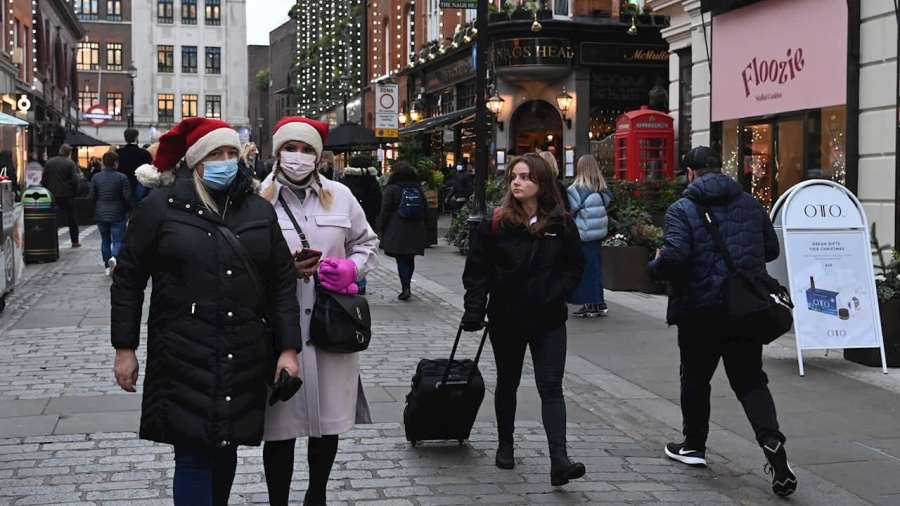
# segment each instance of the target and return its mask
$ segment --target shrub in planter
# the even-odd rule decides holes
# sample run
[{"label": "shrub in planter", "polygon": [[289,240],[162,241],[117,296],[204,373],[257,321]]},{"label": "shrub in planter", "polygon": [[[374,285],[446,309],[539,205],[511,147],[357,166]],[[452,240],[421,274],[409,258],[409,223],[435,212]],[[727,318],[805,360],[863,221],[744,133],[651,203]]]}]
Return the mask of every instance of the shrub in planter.
[{"label": "shrub in planter", "polygon": [[[871,229],[871,238],[873,254],[878,257],[878,262],[875,266],[876,276],[876,288],[879,304],[887,367],[900,367],[900,251],[887,245],[881,245],[877,238],[876,227],[874,222]],[[881,367],[880,349],[872,348],[866,349],[844,349],[844,359],[874,367]],[[885,253],[890,254],[890,261],[885,260]]]},{"label": "shrub in planter", "polygon": [[[465,206],[453,215],[450,228],[446,234],[445,239],[449,244],[458,248],[463,255],[468,254],[469,239],[468,235],[469,231],[468,219],[474,211],[474,195]],[[494,208],[498,207],[505,196],[507,192],[507,186],[505,180],[501,178],[496,178],[487,182],[486,191],[486,218],[491,218]]]}]

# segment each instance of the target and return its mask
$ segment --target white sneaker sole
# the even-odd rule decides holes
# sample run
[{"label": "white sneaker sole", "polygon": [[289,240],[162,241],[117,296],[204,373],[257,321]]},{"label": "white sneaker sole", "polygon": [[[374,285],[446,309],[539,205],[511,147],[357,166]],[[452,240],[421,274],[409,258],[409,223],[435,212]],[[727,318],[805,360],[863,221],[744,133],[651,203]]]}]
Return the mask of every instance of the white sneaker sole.
[{"label": "white sneaker sole", "polygon": [[111,257],[108,263],[109,267],[110,273],[114,272],[115,269],[117,264],[117,261],[115,257]]},{"label": "white sneaker sole", "polygon": [[693,457],[686,455],[675,454],[669,451],[668,448],[665,448],[665,452],[667,456],[671,459],[681,462],[690,466],[697,467],[707,467],[707,461],[703,458]]}]

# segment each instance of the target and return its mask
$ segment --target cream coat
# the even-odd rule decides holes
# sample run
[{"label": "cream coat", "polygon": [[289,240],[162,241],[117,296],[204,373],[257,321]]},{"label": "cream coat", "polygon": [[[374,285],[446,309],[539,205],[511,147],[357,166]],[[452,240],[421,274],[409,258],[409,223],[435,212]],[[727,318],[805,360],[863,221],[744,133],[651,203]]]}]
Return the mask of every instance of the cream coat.
[{"label": "cream coat", "polygon": [[[311,315],[315,299],[314,282],[297,279],[297,294],[301,311],[301,326],[304,345],[299,357],[302,386],[298,393],[286,403],[279,402],[266,410],[264,441],[276,441],[304,437],[342,434],[352,429],[356,423],[371,423],[371,415],[361,380],[358,354],[336,354],[317,350],[309,341]],[[277,191],[272,199],[284,237],[292,252],[302,250],[301,241],[290,219],[278,200],[278,191],[283,195],[312,248],[323,252],[323,258],[352,259],[357,267],[359,280],[378,265],[378,238],[368,224],[364,212],[347,187],[341,184],[322,178],[321,185],[332,192],[334,198],[331,209],[325,209],[318,197],[319,186],[313,182],[302,205],[294,193],[276,180],[271,173],[262,183],[263,195],[269,186],[275,185]]]}]

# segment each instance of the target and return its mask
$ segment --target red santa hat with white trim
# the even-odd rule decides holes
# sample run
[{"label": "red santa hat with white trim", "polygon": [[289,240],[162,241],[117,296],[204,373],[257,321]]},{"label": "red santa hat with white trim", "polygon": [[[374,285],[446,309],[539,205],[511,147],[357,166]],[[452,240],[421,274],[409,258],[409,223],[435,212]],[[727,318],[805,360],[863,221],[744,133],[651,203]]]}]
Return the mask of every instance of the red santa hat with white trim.
[{"label": "red santa hat with white trim", "polygon": [[273,138],[273,145],[275,154],[279,153],[283,145],[290,141],[301,141],[311,146],[316,152],[317,159],[321,157],[329,132],[330,124],[326,122],[309,119],[301,116],[289,116],[280,120],[276,126]]},{"label": "red santa hat with white trim", "polygon": [[143,165],[135,171],[136,178],[146,187],[153,188],[173,184],[176,176],[174,169],[183,158],[192,169],[211,152],[222,146],[233,147],[240,150],[241,146],[238,134],[231,125],[223,121],[198,117],[185,119],[162,136],[152,165]]}]

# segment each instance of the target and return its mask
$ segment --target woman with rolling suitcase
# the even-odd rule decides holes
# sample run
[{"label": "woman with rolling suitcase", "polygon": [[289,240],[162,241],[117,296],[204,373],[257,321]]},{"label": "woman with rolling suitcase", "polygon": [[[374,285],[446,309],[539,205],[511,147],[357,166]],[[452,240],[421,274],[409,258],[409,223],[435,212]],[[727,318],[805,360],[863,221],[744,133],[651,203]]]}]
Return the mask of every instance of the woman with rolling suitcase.
[{"label": "woman with rolling suitcase", "polygon": [[509,190],[501,206],[494,212],[493,219],[482,222],[472,240],[463,277],[465,288],[465,312],[462,322],[463,330],[476,331],[484,328],[486,315],[490,321],[490,339],[496,361],[497,381],[495,404],[499,437],[496,465],[504,470],[515,467],[513,444],[517,391],[522,371],[526,346],[531,349],[537,387],[542,401],[542,418],[548,440],[551,463],[551,485],[560,486],[585,475],[585,465],[570,461],[566,446],[566,413],[562,387],[566,355],[566,339],[567,299],[579,284],[585,264],[577,228],[571,217],[563,211],[563,204],[550,166],[538,155],[531,154],[511,160],[506,176]]}]

